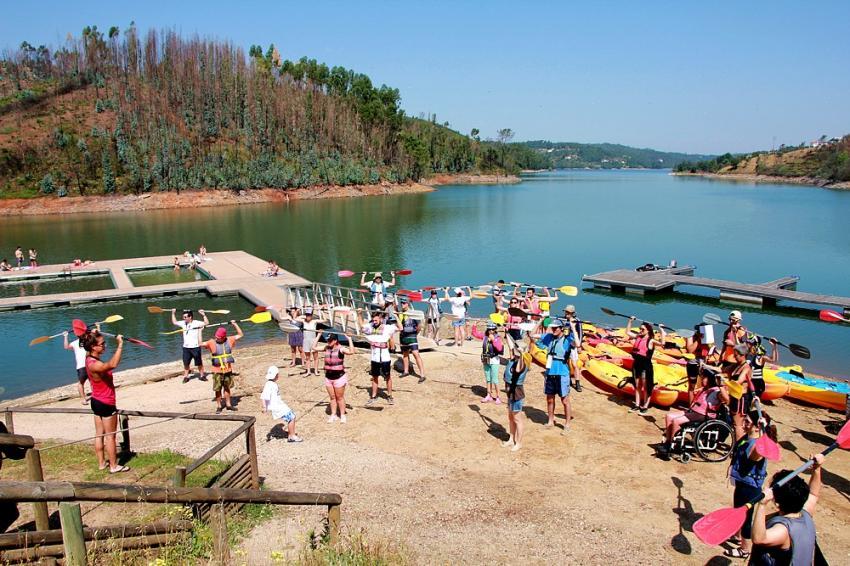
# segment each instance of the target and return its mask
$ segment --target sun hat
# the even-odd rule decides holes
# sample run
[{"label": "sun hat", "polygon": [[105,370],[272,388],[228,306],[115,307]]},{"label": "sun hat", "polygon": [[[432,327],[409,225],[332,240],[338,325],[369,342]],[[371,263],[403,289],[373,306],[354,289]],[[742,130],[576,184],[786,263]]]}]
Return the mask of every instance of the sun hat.
[{"label": "sun hat", "polygon": [[570,304],[564,308],[564,310],[565,312],[570,313],[574,313],[576,312],[576,308],[574,305]]},{"label": "sun hat", "polygon": [[216,330],[215,335],[216,338],[223,338],[227,336],[227,332],[225,328],[221,327]]},{"label": "sun hat", "polygon": [[395,297],[393,294],[389,293],[385,295],[385,301],[388,302],[393,302],[395,301]]},{"label": "sun hat", "polygon": [[729,316],[730,318],[734,318],[738,320],[742,320],[742,314],[739,310],[734,310],[730,312]]},{"label": "sun hat", "polygon": [[279,372],[279,371],[277,367],[272,365],[267,370],[266,376],[266,380],[271,380],[276,379],[274,378],[278,376]]},{"label": "sun hat", "polygon": [[459,287],[455,287],[454,289],[454,293],[457,295],[462,294],[462,289]]},{"label": "sun hat", "polygon": [[312,315],[313,313],[313,308],[311,307],[307,307],[306,309],[305,307],[304,314],[307,315]]}]

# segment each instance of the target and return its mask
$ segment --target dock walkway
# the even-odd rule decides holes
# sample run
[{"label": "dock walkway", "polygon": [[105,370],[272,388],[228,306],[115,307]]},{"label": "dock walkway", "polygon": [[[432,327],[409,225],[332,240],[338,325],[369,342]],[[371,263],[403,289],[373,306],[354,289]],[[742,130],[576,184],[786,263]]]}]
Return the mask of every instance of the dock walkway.
[{"label": "dock walkway", "polygon": [[166,256],[100,261],[87,266],[73,267],[66,265],[46,265],[33,269],[0,273],[0,282],[9,283],[17,281],[24,282],[51,278],[69,278],[109,274],[115,288],[93,291],[71,292],[0,299],[0,311],[42,308],[100,302],[168,296],[206,292],[212,296],[240,295],[257,305],[286,304],[288,296],[284,289],[288,287],[313,285],[310,281],[298,275],[281,269],[277,277],[271,278],[262,276],[267,267],[267,262],[243,251],[213,252],[207,255],[208,260],[201,263],[197,270],[210,278],[205,280],[136,287],[127,273],[132,271],[173,267],[173,256]]},{"label": "dock walkway", "polygon": [[582,280],[591,283],[596,287],[638,295],[670,291],[674,291],[678,285],[687,285],[720,290],[720,299],[732,302],[741,302],[763,306],[774,306],[780,300],[842,308],[845,314],[850,314],[850,297],[845,297],[796,291],[799,276],[790,276],[763,283],[755,284],[694,276],[695,266],[685,266],[677,268],[643,272],[626,269],[622,269],[583,276]]}]

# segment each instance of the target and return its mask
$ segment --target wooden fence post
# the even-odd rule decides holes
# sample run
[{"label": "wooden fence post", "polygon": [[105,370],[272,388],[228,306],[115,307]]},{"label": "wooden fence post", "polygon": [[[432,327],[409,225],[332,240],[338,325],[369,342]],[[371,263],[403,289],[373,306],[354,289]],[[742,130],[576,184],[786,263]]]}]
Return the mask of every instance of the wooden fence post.
[{"label": "wooden fence post", "polygon": [[251,485],[252,489],[260,489],[256,442],[255,433],[255,427],[253,423],[246,431],[246,436],[247,452],[249,456],[251,471]]},{"label": "wooden fence post", "polygon": [[187,468],[184,466],[176,466],[174,475],[172,481],[173,487],[185,487],[186,483]]},{"label": "wooden fence post", "polygon": [[14,434],[14,424],[13,413],[7,409],[5,412],[5,424],[9,434]]},{"label": "wooden fence post", "polygon": [[[27,478],[29,481],[38,482],[44,481],[43,472],[40,455],[40,450],[33,448],[26,451],[25,456],[27,471]],[[34,502],[33,506],[37,530],[49,530],[49,516],[47,502]]]},{"label": "wooden fence post", "polygon": [[121,415],[119,419],[120,425],[122,432],[121,451],[126,454],[129,454],[131,451],[130,441],[129,420],[129,415]]},{"label": "wooden fence post", "polygon": [[213,555],[212,559],[214,563],[223,566],[229,563],[229,550],[225,504],[219,503],[211,506],[209,517],[210,526],[212,531],[213,545]]},{"label": "wooden fence post", "polygon": [[341,505],[328,505],[328,522],[329,542],[333,546],[339,543],[339,537],[341,518]]},{"label": "wooden fence post", "polygon": [[86,566],[87,562],[86,548],[84,538],[80,505],[66,502],[59,503],[59,512],[62,530],[63,542],[65,554],[65,564],[69,566]]}]

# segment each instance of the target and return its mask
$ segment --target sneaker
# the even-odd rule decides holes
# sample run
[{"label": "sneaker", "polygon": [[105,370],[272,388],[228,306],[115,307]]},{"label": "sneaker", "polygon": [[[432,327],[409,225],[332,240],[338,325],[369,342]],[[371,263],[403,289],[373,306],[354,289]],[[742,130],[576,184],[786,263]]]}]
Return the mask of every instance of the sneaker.
[{"label": "sneaker", "polygon": [[641,410],[640,409],[637,405],[634,405],[634,406],[630,408],[628,412],[631,413],[635,413]]},{"label": "sneaker", "polygon": [[423,375],[418,378],[418,383],[420,384],[425,382],[426,381],[426,377]]},{"label": "sneaker", "polygon": [[343,416],[339,417],[339,421],[341,424],[345,424],[347,421],[347,416],[345,415],[341,415]]},{"label": "sneaker", "polygon": [[514,444],[513,438],[508,440],[504,441],[500,444],[504,447],[512,447]]},{"label": "sneaker", "polygon": [[481,401],[483,403],[487,403],[493,401],[492,397],[488,394],[488,395],[484,397]]},{"label": "sneaker", "polygon": [[228,406],[227,405],[226,410],[231,411],[237,411],[237,408],[233,406]]},{"label": "sneaker", "polygon": [[646,415],[648,413],[648,409],[647,407],[643,407],[639,409],[639,413],[642,415]]},{"label": "sneaker", "polygon": [[392,396],[388,396],[387,401],[388,405],[394,405],[394,399]]},{"label": "sneaker", "polygon": [[373,405],[376,399],[376,397],[370,397],[365,404],[366,406],[370,406]]},{"label": "sneaker", "polygon": [[566,424],[568,425],[564,425],[564,427],[562,431],[561,432],[562,435],[567,435],[567,434],[570,430],[570,425]]},{"label": "sneaker", "polygon": [[221,414],[223,409],[221,408],[223,407],[217,407],[215,411],[215,414]]},{"label": "sneaker", "polygon": [[288,438],[288,442],[293,443],[299,443],[303,441],[303,439],[299,436],[295,435],[297,436],[290,437]]},{"label": "sneaker", "polygon": [[182,382],[183,383],[185,384],[186,383],[189,381],[189,377],[187,376],[185,377],[183,377]]},{"label": "sneaker", "polygon": [[500,397],[496,397],[494,403],[498,405],[502,404],[501,398]]},{"label": "sneaker", "polygon": [[580,383],[580,382],[577,381],[575,384],[575,390],[578,392],[582,392],[582,387]]},{"label": "sneaker", "polygon": [[335,415],[331,415],[327,420],[328,423],[333,423],[341,419]]}]

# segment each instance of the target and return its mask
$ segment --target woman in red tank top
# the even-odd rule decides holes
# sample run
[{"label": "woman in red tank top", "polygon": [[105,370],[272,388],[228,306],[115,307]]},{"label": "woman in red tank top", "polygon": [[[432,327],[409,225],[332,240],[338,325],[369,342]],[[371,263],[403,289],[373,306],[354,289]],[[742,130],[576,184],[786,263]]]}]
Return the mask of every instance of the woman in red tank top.
[{"label": "woman in red tank top", "polygon": [[80,339],[80,343],[87,352],[86,369],[92,390],[91,405],[96,429],[95,448],[100,471],[106,469],[108,464],[110,473],[127,472],[129,467],[117,464],[116,435],[118,416],[116,405],[115,387],[113,381],[113,371],[119,364],[123,348],[123,338],[120,334],[116,337],[117,347],[112,357],[106,362],[101,360],[106,350],[105,337],[97,330],[89,330]]}]

